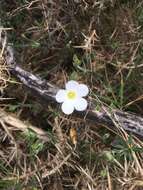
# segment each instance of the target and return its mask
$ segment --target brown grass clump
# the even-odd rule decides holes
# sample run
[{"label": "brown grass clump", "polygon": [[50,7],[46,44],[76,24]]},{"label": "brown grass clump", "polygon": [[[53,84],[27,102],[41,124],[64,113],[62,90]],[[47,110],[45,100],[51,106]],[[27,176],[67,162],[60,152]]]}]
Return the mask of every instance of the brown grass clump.
[{"label": "brown grass clump", "polygon": [[[8,31],[8,42],[12,45],[15,50],[15,57],[18,64],[23,68],[62,88],[66,81],[73,79],[87,84],[91,90],[90,98],[97,103],[96,109],[100,108],[99,102],[108,105],[110,109],[117,108],[125,111],[134,112],[142,116],[143,114],[143,70],[142,57],[143,53],[142,49],[143,25],[143,1],[118,1],[114,0],[110,1],[62,0],[58,1],[42,0],[30,1],[20,0],[2,0],[0,4],[0,21],[3,29],[12,28]],[[141,140],[131,134],[128,134],[124,131],[116,132],[110,131],[104,126],[96,126],[84,120],[75,119],[73,116],[67,117],[60,112],[60,109],[53,107],[51,104],[47,105],[40,104],[24,87],[13,78],[12,84],[6,63],[4,59],[5,43],[0,47],[0,89],[1,93],[0,106],[0,189],[5,190],[17,189],[34,190],[100,190],[143,190],[143,144]]]},{"label": "brown grass clump", "polygon": [[[4,53],[6,43],[4,41],[0,50],[0,92],[2,93],[5,88],[7,87],[8,81],[10,81],[10,77],[8,69],[6,63],[4,59],[3,53]],[[0,40],[2,35],[2,30],[0,28]]]}]

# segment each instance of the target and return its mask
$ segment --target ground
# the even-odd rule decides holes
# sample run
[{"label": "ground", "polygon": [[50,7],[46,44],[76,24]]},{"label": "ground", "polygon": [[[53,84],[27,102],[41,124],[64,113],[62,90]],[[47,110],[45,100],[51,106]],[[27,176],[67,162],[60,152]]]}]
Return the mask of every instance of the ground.
[{"label": "ground", "polygon": [[[0,23],[4,30],[7,31],[8,41],[13,47],[17,64],[26,70],[38,76],[59,87],[63,87],[66,82],[71,79],[78,81],[87,85],[90,89],[90,93],[89,97],[97,102],[97,99],[109,106],[111,110],[114,108],[129,112],[132,112],[143,117],[143,39],[143,0],[52,0],[0,0]],[[21,84],[9,71],[6,65],[3,54],[3,47],[0,47],[0,89],[1,93],[0,102],[0,110],[16,119],[17,126],[33,126],[27,130],[22,130],[15,126],[11,127],[7,124],[0,121],[0,189],[5,190],[73,190],[119,190],[139,190],[143,189],[143,145],[142,141],[133,135],[125,132],[125,136],[110,131],[104,126],[96,126],[85,121],[77,119],[71,116],[67,116],[62,113],[59,104],[50,104],[46,105],[42,103]],[[71,131],[77,135],[77,146],[71,137]],[[46,138],[41,137],[38,133],[39,128],[47,134]]]}]

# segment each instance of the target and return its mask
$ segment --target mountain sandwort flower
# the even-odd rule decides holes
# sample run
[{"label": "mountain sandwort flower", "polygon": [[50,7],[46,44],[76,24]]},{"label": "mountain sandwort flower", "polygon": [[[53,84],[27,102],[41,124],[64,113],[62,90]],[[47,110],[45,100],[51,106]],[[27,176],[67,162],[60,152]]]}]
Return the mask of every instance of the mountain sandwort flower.
[{"label": "mountain sandwort flower", "polygon": [[63,112],[68,115],[72,113],[73,113],[74,109],[78,111],[82,111],[86,110],[87,106],[87,102],[83,97],[87,96],[89,92],[89,91],[88,87],[84,84],[79,84],[78,82],[71,80],[72,81],[68,81],[65,86],[65,89],[61,89],[57,92],[56,96],[56,100],[58,103],[62,103],[62,105],[61,107]]}]

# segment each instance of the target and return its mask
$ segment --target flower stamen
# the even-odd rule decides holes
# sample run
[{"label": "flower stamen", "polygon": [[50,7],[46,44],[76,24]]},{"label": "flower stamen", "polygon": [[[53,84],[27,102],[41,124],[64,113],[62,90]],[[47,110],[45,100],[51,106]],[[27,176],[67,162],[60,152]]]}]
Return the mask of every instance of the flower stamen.
[{"label": "flower stamen", "polygon": [[69,91],[67,94],[68,99],[71,99],[72,100],[76,98],[76,92],[74,91]]}]

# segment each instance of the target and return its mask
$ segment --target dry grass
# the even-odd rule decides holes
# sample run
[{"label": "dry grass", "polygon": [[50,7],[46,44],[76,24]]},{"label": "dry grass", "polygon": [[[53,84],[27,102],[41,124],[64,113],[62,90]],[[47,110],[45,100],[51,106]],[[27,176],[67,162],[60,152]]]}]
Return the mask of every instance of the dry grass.
[{"label": "dry grass", "polygon": [[[62,87],[65,82],[70,79],[74,79],[86,83],[91,89],[91,98],[107,104],[111,108],[117,108],[128,111],[132,111],[143,116],[143,66],[142,62],[143,54],[142,45],[143,29],[143,1],[118,1],[114,0],[104,1],[100,0],[96,1],[73,0],[69,1],[65,0],[41,0],[30,1],[22,0],[2,0],[0,4],[0,21],[4,28],[11,28],[8,30],[9,42],[13,45],[17,62],[25,69],[37,74],[51,82]],[[63,115],[50,105],[45,108],[39,104],[35,98],[28,94],[21,84],[14,82],[16,79],[10,78],[8,70],[3,55],[5,47],[0,47],[0,79],[1,101],[0,108],[5,110],[5,117],[0,115],[0,189],[7,190],[41,190],[69,190],[95,190],[139,190],[143,189],[143,143],[138,138],[128,134],[124,130],[116,134],[101,126],[90,125],[88,122]],[[76,139],[73,139],[73,132]]]}]

